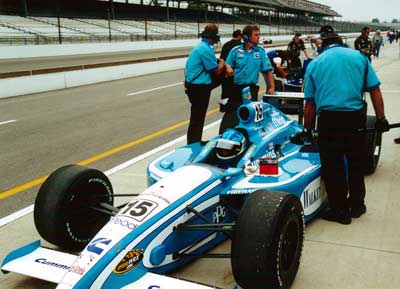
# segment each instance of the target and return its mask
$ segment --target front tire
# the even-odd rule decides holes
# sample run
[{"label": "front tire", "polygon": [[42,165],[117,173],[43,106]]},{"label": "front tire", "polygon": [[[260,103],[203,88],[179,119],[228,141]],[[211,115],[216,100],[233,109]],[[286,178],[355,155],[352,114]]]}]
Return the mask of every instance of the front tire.
[{"label": "front tire", "polygon": [[100,171],[76,165],[68,165],[58,169],[51,174],[42,185],[35,200],[34,213],[34,221],[38,232],[45,240],[59,247],[69,251],[77,251],[83,249],[100,229],[108,222],[110,216],[104,213],[97,211],[91,208],[101,203],[106,203],[113,206],[112,186],[108,178]]},{"label": "front tire", "polygon": [[238,219],[231,249],[231,256],[232,271],[237,284],[243,288],[248,289],[285,289],[290,288],[298,271],[303,244],[304,234],[304,218],[302,206],[299,200],[296,196],[290,194],[273,191],[264,190],[254,191],[243,207]]}]

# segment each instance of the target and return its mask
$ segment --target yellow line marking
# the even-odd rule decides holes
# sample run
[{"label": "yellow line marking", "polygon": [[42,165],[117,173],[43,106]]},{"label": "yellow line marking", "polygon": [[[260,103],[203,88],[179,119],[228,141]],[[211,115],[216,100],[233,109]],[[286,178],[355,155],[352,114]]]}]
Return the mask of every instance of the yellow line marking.
[{"label": "yellow line marking", "polygon": [[[84,166],[105,158],[127,149],[155,138],[159,136],[174,130],[188,124],[190,120],[186,120],[176,124],[158,131],[146,136],[140,138],[128,143],[104,152],[77,163],[78,165],[82,165]],[[33,187],[42,184],[46,180],[48,176],[43,176],[34,180],[6,191],[0,193],[0,200],[6,198]],[[208,116],[220,111],[218,107],[213,109],[208,111],[206,115]]]}]

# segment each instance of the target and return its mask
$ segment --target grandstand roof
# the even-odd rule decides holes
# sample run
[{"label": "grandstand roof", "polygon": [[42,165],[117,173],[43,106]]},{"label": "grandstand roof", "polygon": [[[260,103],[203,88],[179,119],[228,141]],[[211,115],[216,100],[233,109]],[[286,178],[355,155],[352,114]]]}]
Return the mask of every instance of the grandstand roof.
[{"label": "grandstand roof", "polygon": [[253,8],[257,9],[268,10],[274,10],[291,13],[297,13],[300,11],[305,12],[309,14],[315,14],[323,16],[328,16],[341,17],[341,15],[332,9],[328,6],[321,4],[305,0],[249,0],[243,1],[231,0],[227,1],[223,0],[201,0],[201,2],[205,2],[214,4],[218,4],[226,6],[241,7]]},{"label": "grandstand roof", "polygon": [[[275,11],[276,9],[272,7],[272,3],[269,6],[265,5],[260,5],[247,3],[231,1],[219,0],[205,0],[201,2],[204,2],[218,4],[224,5],[225,6],[240,7],[253,8],[258,9]],[[273,2],[271,1],[264,1],[266,2]]]}]

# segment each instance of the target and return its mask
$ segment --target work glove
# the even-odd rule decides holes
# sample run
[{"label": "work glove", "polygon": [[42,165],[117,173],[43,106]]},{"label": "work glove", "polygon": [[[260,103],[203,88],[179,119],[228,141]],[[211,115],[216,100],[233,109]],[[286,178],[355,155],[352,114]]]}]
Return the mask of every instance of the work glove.
[{"label": "work glove", "polygon": [[303,131],[291,136],[290,139],[291,142],[298,145],[309,145],[313,144],[314,140],[312,132],[307,130],[308,129],[304,129]]},{"label": "work glove", "polygon": [[390,130],[389,124],[386,118],[384,117],[382,118],[377,118],[375,124],[375,129],[379,132],[381,133],[386,132]]}]

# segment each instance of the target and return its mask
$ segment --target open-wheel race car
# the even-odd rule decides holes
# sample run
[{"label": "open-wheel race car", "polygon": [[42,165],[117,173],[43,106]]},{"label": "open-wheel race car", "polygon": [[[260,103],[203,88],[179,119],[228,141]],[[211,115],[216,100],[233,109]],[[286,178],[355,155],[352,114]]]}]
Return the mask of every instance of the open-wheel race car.
[{"label": "open-wheel race car", "polygon": [[[109,179],[101,172],[94,169],[73,165],[62,167],[53,172],[41,186],[35,202],[34,219],[37,230],[46,241],[55,245],[55,249],[42,247],[39,240],[9,253],[3,261],[1,268],[3,272],[15,272],[57,283],[57,289],[75,288],[134,289],[164,289],[213,288],[212,285],[205,285],[168,277],[164,274],[199,257],[226,257],[231,259],[233,276],[240,287],[249,289],[268,288],[289,288],[294,280],[299,267],[303,244],[305,222],[314,218],[325,203],[326,197],[321,176],[320,162],[317,147],[301,136],[303,126],[266,102],[253,102],[247,99],[238,110],[240,122],[236,129],[231,129],[205,143],[196,143],[178,148],[149,163],[147,171],[149,187],[141,193],[133,196],[129,203],[114,207],[115,196]],[[210,254],[209,250],[226,239],[231,239],[231,251],[227,254]]]}]

